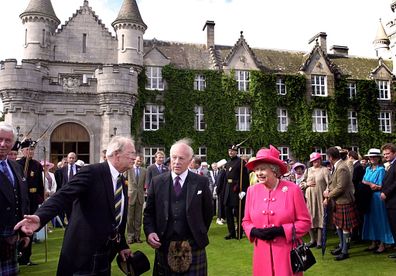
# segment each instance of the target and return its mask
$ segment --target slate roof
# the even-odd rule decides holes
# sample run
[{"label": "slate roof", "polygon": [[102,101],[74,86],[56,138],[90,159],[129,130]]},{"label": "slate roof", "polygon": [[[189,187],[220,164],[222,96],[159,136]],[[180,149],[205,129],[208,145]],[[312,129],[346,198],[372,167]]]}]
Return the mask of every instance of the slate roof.
[{"label": "slate roof", "polygon": [[56,15],[52,5],[51,0],[30,0],[30,1],[27,8],[26,9],[20,16],[21,17],[28,15],[40,15],[49,17],[56,21],[59,25],[60,21]]},{"label": "slate roof", "polygon": [[140,14],[138,6],[136,2],[136,0],[124,0],[121,8],[117,17],[113,23],[112,24],[113,26],[118,23],[125,22],[130,22],[138,24],[144,26],[145,29],[147,29],[147,25],[144,23]]}]

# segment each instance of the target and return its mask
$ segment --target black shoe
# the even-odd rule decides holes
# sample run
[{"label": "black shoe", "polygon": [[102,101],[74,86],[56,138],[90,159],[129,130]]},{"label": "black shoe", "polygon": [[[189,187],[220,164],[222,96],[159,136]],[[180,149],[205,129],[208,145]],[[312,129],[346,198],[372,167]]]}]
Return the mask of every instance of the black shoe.
[{"label": "black shoe", "polygon": [[348,258],[349,258],[349,254],[347,252],[346,254],[342,253],[335,257],[335,260],[338,261],[344,260]]},{"label": "black shoe", "polygon": [[224,238],[225,240],[236,239],[236,236],[234,235],[228,234],[230,235],[225,236]]},{"label": "black shoe", "polygon": [[317,246],[317,243],[315,242],[310,242],[306,244],[307,247],[312,248]]},{"label": "black shoe", "polygon": [[27,262],[19,262],[19,265],[34,266],[39,264],[29,261]]},{"label": "black shoe", "polygon": [[337,248],[333,250],[331,250],[331,254],[335,256],[337,256],[341,254],[342,249],[338,247],[339,248]]},{"label": "black shoe", "polygon": [[396,253],[394,253],[389,255],[388,254],[388,258],[396,258]]},{"label": "black shoe", "polygon": [[321,249],[322,247],[319,243],[316,247],[316,249]]}]

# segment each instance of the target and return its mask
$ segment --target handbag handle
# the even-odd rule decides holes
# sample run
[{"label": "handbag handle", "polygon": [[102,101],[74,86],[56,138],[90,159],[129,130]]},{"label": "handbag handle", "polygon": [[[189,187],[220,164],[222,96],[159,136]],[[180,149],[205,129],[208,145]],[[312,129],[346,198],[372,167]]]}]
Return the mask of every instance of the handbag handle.
[{"label": "handbag handle", "polygon": [[292,246],[294,247],[295,244],[297,244],[297,246],[301,244],[300,243],[297,238],[296,235],[296,231],[294,223],[293,222],[292,233]]}]

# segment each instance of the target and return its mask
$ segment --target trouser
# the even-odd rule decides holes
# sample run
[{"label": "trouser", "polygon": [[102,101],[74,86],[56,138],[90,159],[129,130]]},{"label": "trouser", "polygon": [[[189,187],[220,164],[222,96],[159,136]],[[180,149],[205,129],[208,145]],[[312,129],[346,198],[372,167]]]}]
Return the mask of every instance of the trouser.
[{"label": "trouser", "polygon": [[142,217],[143,205],[137,202],[133,204],[128,204],[128,208],[127,227],[127,239],[133,241],[133,240],[140,239],[141,228],[142,222]]},{"label": "trouser", "polygon": [[[238,206],[225,206],[225,212],[227,224],[228,231],[230,236],[237,237],[241,237],[241,234],[243,231],[240,218],[239,217],[239,210]],[[236,218],[237,224],[238,229],[235,229],[235,223],[234,219]],[[242,214],[242,209],[241,211],[241,216]],[[236,235],[237,233],[238,235],[238,236]],[[236,232],[239,231],[241,232]]]},{"label": "trouser", "polygon": [[390,226],[393,237],[396,244],[396,208],[387,208],[388,221],[389,221]]}]

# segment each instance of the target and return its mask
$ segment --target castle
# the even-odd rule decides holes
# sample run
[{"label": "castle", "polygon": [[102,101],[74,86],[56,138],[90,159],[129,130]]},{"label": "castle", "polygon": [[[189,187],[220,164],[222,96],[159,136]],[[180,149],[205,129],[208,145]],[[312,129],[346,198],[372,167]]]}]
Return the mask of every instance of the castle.
[{"label": "castle", "polygon": [[[365,143],[363,135],[366,126],[359,124],[361,113],[352,100],[344,107],[343,122],[339,123],[325,103],[327,99],[334,99],[342,89],[350,100],[360,93],[360,81],[372,81],[377,87],[376,96],[379,109],[375,118],[377,131],[384,134],[383,140],[393,139],[393,131],[395,108],[393,104],[393,83],[396,59],[390,60],[396,39],[396,21],[391,21],[384,26],[381,21],[373,45],[378,57],[374,59],[350,56],[347,46],[333,45],[328,52],[326,33],[320,33],[311,38],[306,52],[272,50],[251,48],[242,33],[233,46],[215,44],[215,22],[207,20],[203,28],[207,33],[207,43],[195,44],[148,40],[144,40],[143,36],[147,27],[141,16],[136,0],[124,0],[117,17],[112,23],[116,36],[111,34],[90,6],[87,0],[83,0],[83,4],[63,25],[57,17],[50,0],[30,0],[27,8],[20,16],[25,32],[24,50],[22,64],[13,59],[0,62],[0,96],[4,105],[5,121],[12,123],[22,135],[30,131],[34,140],[41,137],[36,158],[42,158],[45,152],[54,163],[73,150],[86,163],[99,162],[101,153],[112,136],[131,134],[135,137],[138,150],[142,152],[147,163],[151,162],[154,153],[159,149],[168,149],[173,140],[187,136],[193,136],[195,152],[204,159],[217,160],[225,149],[224,144],[249,139],[241,148],[239,153],[250,155],[268,140],[252,138],[257,132],[276,139],[268,141],[277,145],[284,159],[292,157],[298,143],[292,135],[286,135],[290,129],[307,131],[306,123],[299,125],[296,119],[301,117],[302,113],[293,115],[288,103],[281,98],[296,89],[287,86],[292,82],[289,77],[304,77],[304,95],[310,118],[309,131],[305,140],[309,146],[308,152],[313,150],[325,153],[326,147],[338,142],[347,147],[358,150]],[[194,75],[187,78],[186,82],[179,84],[163,75],[163,68],[173,68]],[[278,99],[277,106],[260,107],[260,85],[264,87]],[[173,116],[179,109],[187,112],[178,124],[190,123],[179,133]],[[226,97],[215,104],[209,98],[214,90],[235,99],[228,101]],[[213,71],[228,79],[229,86],[218,78],[214,89],[210,77]],[[191,91],[191,96],[182,93],[172,101],[165,94],[173,91]],[[258,79],[255,72],[273,76],[262,83],[253,83]],[[392,0],[391,8],[394,12],[396,6],[396,0]],[[183,107],[177,107],[178,101],[186,103]],[[262,113],[273,118],[267,122],[268,117],[260,117]],[[183,97],[197,100],[190,102]]]}]

